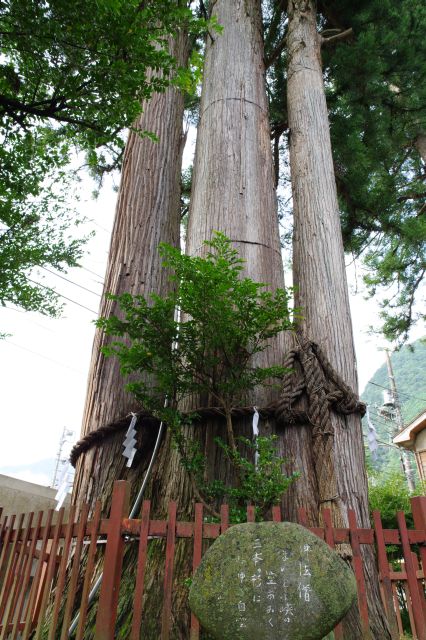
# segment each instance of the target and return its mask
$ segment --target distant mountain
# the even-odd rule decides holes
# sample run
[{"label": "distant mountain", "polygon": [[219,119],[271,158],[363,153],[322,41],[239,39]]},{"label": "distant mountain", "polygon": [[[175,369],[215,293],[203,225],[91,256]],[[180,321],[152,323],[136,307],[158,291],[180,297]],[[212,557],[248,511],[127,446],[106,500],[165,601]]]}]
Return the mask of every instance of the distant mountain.
[{"label": "distant mountain", "polygon": [[[415,416],[426,409],[426,342],[423,338],[403,347],[397,352],[391,353],[391,360],[402,411],[404,425],[408,424]],[[361,396],[363,401],[367,403],[371,419],[378,433],[378,439],[389,445],[397,428],[393,416],[386,417],[382,412],[384,401],[383,392],[390,391],[390,386],[386,362],[375,373],[367,385]],[[372,463],[374,468],[381,470],[386,466],[399,467],[399,459],[398,450],[387,446],[379,446],[379,458],[377,463]],[[368,432],[365,418],[363,421],[364,433]]]}]

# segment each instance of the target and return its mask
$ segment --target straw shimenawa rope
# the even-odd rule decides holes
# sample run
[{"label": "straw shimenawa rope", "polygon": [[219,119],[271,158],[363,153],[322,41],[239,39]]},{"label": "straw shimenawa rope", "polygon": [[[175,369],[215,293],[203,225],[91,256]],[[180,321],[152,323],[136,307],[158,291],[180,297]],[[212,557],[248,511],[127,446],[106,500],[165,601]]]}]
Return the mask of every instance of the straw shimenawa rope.
[{"label": "straw shimenawa rope", "polygon": [[[334,435],[330,418],[330,410],[343,414],[359,413],[364,416],[366,409],[365,405],[343,380],[330,363],[317,343],[298,337],[298,346],[287,353],[283,365],[287,371],[282,378],[282,390],[279,400],[266,407],[258,409],[261,418],[273,417],[279,425],[308,423],[312,425],[313,436],[318,446],[318,459],[326,459],[330,456],[333,445],[332,439]],[[128,427],[129,415],[117,421],[101,427],[89,433],[76,443],[70,454],[70,463],[75,466],[80,455],[97,446]],[[217,407],[201,407],[191,412],[200,419],[213,416],[224,417],[224,411]],[[253,406],[248,407],[236,407],[232,409],[232,417],[243,417],[253,414]],[[149,419],[150,423],[157,421],[148,411],[137,412],[139,428]],[[304,393],[307,397],[307,410],[294,409],[294,405]]]}]

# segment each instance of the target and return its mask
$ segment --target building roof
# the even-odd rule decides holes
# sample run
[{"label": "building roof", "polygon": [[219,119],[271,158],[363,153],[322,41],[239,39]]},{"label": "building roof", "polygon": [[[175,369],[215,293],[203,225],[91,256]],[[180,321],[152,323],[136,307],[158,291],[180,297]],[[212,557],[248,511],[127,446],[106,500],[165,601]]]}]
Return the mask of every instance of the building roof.
[{"label": "building roof", "polygon": [[393,443],[399,446],[406,448],[412,448],[414,444],[417,434],[424,429],[426,429],[426,410],[424,410],[419,414],[401,431],[393,438]]}]

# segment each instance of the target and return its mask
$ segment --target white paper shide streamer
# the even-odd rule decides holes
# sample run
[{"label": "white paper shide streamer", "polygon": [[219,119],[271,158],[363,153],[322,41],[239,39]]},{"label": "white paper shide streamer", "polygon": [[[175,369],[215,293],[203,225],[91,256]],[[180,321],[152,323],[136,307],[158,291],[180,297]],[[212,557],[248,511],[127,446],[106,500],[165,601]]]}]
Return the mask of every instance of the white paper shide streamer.
[{"label": "white paper shide streamer", "polygon": [[368,439],[368,445],[372,455],[372,460],[376,461],[378,457],[377,449],[378,449],[377,437],[377,433],[375,428],[370,418],[368,406],[367,405],[366,412],[366,417],[368,428],[367,441]]},{"label": "white paper shide streamer", "polygon": [[137,441],[136,438],[136,431],[135,426],[137,421],[137,417],[135,413],[132,413],[132,418],[125,437],[123,444],[124,449],[122,455],[127,458],[126,467],[130,468],[132,464],[136,450],[135,446]]},{"label": "white paper shide streamer", "polygon": [[[253,417],[252,430],[253,428],[253,438],[255,442],[256,440],[259,435],[259,414],[256,407],[253,407],[254,412]],[[257,448],[256,447],[255,454],[255,468],[257,471],[258,467],[258,463],[259,455]]]},{"label": "white paper shide streamer", "polygon": [[74,470],[71,464],[69,463],[64,466],[64,467],[58,483],[58,489],[54,499],[58,502],[55,508],[56,512],[61,508],[67,496],[71,489],[73,482],[74,474]]}]

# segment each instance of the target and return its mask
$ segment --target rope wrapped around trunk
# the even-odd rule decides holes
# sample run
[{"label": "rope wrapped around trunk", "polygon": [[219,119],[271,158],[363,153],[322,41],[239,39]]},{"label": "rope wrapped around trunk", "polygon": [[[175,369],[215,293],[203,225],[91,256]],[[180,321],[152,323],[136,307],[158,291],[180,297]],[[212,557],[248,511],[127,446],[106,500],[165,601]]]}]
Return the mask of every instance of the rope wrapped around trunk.
[{"label": "rope wrapped around trunk", "polygon": [[[279,400],[266,407],[258,408],[259,415],[264,418],[273,417],[279,426],[283,427],[287,424],[311,424],[313,429],[313,437],[324,444],[319,447],[327,449],[320,452],[327,457],[332,447],[332,427],[330,419],[330,409],[342,414],[359,413],[364,416],[366,409],[365,405],[334,369],[319,346],[313,341],[299,339],[299,346],[294,348],[287,353],[283,365],[287,370],[282,379],[282,390]],[[74,445],[70,455],[70,463],[75,466],[80,455],[97,446],[117,433],[128,428],[129,415],[117,421],[109,424],[87,434]],[[223,409],[216,407],[201,407],[189,413],[198,415],[198,419],[210,417],[224,417]],[[139,427],[145,425],[147,421],[158,424],[159,420],[146,411],[137,412]],[[253,414],[253,407],[234,407],[231,412],[233,417],[245,417]],[[293,408],[305,392],[307,397],[307,410]]]}]

